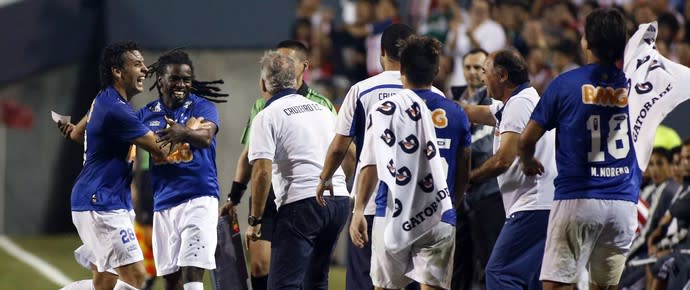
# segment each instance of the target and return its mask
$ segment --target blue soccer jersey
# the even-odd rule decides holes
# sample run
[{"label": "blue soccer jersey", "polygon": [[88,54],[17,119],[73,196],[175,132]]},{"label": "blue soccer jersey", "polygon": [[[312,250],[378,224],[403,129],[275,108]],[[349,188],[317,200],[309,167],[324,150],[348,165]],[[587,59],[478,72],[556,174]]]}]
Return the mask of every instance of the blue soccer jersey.
[{"label": "blue soccer jersey", "polygon": [[561,75],[550,84],[530,118],[547,130],[556,129],[556,156],[558,175],[554,181],[556,189],[555,200],[596,198],[597,199],[637,201],[641,178],[641,171],[637,165],[629,131],[627,81],[623,71],[613,66],[604,66],[596,64],[590,64]]},{"label": "blue soccer jersey", "polygon": [[467,116],[463,109],[456,103],[430,90],[412,90],[424,100],[431,113],[436,133],[439,152],[442,158],[447,174],[447,184],[451,195],[451,199],[455,204],[455,178],[457,169],[456,158],[457,154],[462,154],[461,148],[471,147],[471,134],[469,121]]},{"label": "blue soccer jersey", "polygon": [[[190,199],[202,196],[210,196],[219,197],[219,191],[215,158],[216,139],[214,134],[210,146],[205,148],[198,148],[187,143],[177,144],[168,156],[166,164],[156,164],[151,160],[151,171],[154,190],[154,211],[160,211],[178,205]],[[154,101],[141,108],[138,113],[141,121],[154,132],[166,128],[165,116],[184,126],[190,117],[203,118],[219,127],[219,118],[215,106],[209,101],[191,93],[182,105],[175,109],[167,109],[163,103],[159,100]]]},{"label": "blue soccer jersey", "polygon": [[88,114],[84,143],[85,150],[84,165],[74,185],[71,196],[71,207],[73,211],[103,211],[121,209],[132,209],[130,183],[131,164],[126,158],[132,141],[146,134],[150,131],[140,122],[129,103],[112,87],[108,87],[100,92],[95,99]]}]

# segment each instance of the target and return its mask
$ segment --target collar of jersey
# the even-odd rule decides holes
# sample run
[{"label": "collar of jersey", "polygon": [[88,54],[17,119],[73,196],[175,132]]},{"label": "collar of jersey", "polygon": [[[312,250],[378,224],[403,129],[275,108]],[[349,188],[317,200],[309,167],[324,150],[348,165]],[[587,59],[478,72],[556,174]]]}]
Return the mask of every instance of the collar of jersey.
[{"label": "collar of jersey", "polygon": [[279,91],[275,94],[269,99],[264,107],[264,108],[268,107],[271,103],[278,99],[288,95],[295,94],[296,94],[297,90],[290,88],[288,89],[284,89]]},{"label": "collar of jersey", "polygon": [[[515,88],[511,94],[511,98],[512,97],[516,95],[520,92],[529,87],[529,81],[528,81],[519,85]],[[495,114],[496,119],[500,122],[502,118],[502,113],[505,107],[505,102],[504,104]]]},{"label": "collar of jersey", "polygon": [[297,89],[296,93],[303,96],[307,97],[309,89],[309,88],[306,83],[306,82],[303,81],[302,85]]},{"label": "collar of jersey", "polygon": [[431,98],[435,93],[430,89],[412,89],[413,92],[424,99]]},{"label": "collar of jersey", "polygon": [[120,95],[118,91],[112,86],[108,86],[105,90],[107,94],[113,94],[119,98],[119,99],[125,103],[129,103],[124,97]]}]

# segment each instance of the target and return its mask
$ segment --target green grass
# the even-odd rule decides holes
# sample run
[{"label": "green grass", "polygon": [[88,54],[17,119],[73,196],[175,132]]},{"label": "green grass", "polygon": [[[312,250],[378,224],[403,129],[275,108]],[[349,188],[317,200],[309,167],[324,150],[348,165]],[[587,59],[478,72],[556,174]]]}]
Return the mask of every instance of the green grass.
[{"label": "green grass", "polygon": [[[70,278],[74,280],[89,279],[91,275],[90,271],[78,265],[74,259],[73,252],[81,243],[77,235],[56,235],[54,236],[19,237],[11,237],[12,241],[25,250],[39,257],[57,268]],[[13,289],[52,290],[60,288],[36,272],[30,267],[22,262],[10,256],[0,249],[0,289]],[[329,288],[334,290],[345,289],[345,268],[338,266],[332,266],[329,277]],[[163,290],[164,281],[160,278],[156,280],[154,289]],[[205,274],[205,289],[209,290],[213,289],[209,279],[210,275]]]}]

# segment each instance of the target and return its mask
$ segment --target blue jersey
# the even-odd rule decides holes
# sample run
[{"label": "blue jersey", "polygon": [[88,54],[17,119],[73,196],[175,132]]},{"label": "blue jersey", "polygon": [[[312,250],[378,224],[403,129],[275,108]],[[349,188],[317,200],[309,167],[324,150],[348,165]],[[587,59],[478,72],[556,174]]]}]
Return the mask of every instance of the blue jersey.
[{"label": "blue jersey", "polygon": [[547,130],[556,129],[556,156],[558,175],[554,182],[556,188],[555,195],[556,200],[592,198],[596,199],[637,201],[640,187],[641,172],[637,164],[629,130],[627,83],[624,72],[613,66],[604,66],[596,64],[591,64],[560,75],[550,84],[530,118]]},{"label": "blue jersey", "polygon": [[150,132],[138,119],[129,103],[112,87],[108,87],[100,92],[94,100],[87,117],[86,131],[84,137],[84,165],[74,185],[71,196],[71,207],[73,211],[102,211],[122,209],[131,209],[131,198],[130,184],[131,163],[126,159],[132,141]]},{"label": "blue jersey", "polygon": [[451,195],[451,199],[455,205],[455,178],[457,170],[456,158],[457,154],[462,154],[461,148],[471,147],[471,134],[469,121],[467,116],[463,109],[456,103],[430,90],[412,90],[424,100],[428,108],[431,112],[437,138],[439,152],[442,158],[447,174],[447,184]]},{"label": "blue jersey", "polygon": [[[151,171],[154,193],[154,211],[160,211],[175,206],[193,198],[204,196],[213,196],[218,198],[219,194],[215,156],[216,139],[214,134],[210,146],[205,148],[197,148],[188,143],[178,144],[168,156],[168,164],[156,164],[151,160]],[[161,100],[153,101],[139,110],[138,114],[143,123],[154,132],[166,128],[165,116],[184,126],[190,117],[203,118],[219,127],[219,118],[215,106],[209,101],[196,95],[190,94],[182,105],[175,109],[167,109]]]}]

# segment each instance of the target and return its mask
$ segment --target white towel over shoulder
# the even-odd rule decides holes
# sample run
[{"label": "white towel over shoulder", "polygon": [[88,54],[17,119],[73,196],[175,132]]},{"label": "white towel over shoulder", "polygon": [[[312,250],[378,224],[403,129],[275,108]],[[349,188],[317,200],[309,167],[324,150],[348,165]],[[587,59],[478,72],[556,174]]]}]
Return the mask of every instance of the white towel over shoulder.
[{"label": "white towel over shoulder", "polygon": [[386,247],[389,251],[394,252],[407,248],[419,237],[439,223],[443,214],[453,209],[446,181],[446,176],[438,150],[435,131],[430,113],[423,100],[410,90],[403,90],[396,95],[379,102],[376,109],[369,116],[368,127],[363,146],[364,150],[373,148],[378,177],[388,190],[385,218],[386,222],[384,237]]},{"label": "white towel over shoulder", "polygon": [[656,22],[640,24],[637,31],[627,43],[624,56],[624,71],[629,81],[629,94],[628,101],[629,107],[631,135],[635,149],[639,167],[643,171],[645,170],[650,158],[656,130],[661,121],[678,105],[690,97],[690,69],[664,57],[656,50],[655,45],[658,30]]}]

